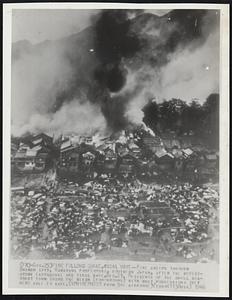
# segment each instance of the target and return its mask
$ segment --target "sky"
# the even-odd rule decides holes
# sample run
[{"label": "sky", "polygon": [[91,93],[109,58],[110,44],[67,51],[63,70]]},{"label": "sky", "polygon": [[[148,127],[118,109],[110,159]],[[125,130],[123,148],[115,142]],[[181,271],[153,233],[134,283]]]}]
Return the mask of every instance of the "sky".
[{"label": "sky", "polygon": [[[52,9],[14,9],[12,15],[12,42],[16,42],[22,40],[27,40],[34,44],[39,43],[45,40],[54,40],[62,38],[69,35],[74,34],[79,32],[90,25],[91,21],[91,17],[98,13],[100,10],[79,10],[71,9],[67,10],[59,9],[56,10]],[[165,10],[149,10],[149,12],[159,15],[162,15],[168,12],[170,10]]]},{"label": "sky", "polygon": [[91,17],[98,11],[94,10],[64,10],[34,9],[26,9],[22,10],[18,9],[13,11],[12,20],[12,42],[16,42],[20,40],[27,40],[34,44],[41,42],[45,40],[55,40],[72,34],[77,33],[82,30],[90,24]]},{"label": "sky", "polygon": [[[19,136],[27,132],[50,132],[54,133],[67,132],[90,133],[94,130],[108,129],[100,104],[93,100],[86,91],[86,88],[91,90],[91,84],[89,80],[92,70],[88,61],[89,51],[94,49],[84,49],[89,45],[87,39],[81,47],[80,52],[76,51],[78,44],[73,47],[73,43],[58,43],[63,47],[53,47],[56,43],[45,43],[43,47],[28,47],[33,51],[27,51],[27,43],[21,43],[19,47],[15,46],[15,59],[12,65],[12,92],[11,96],[12,118],[12,134]],[[185,44],[180,43],[175,51],[167,52],[166,45],[176,28],[170,22],[167,27],[162,23],[152,31],[149,31],[149,36],[156,41],[156,48],[147,49],[148,58],[145,57],[143,63],[130,69],[128,64],[128,70],[124,87],[117,95],[115,99],[126,99],[128,104],[125,109],[125,115],[130,121],[141,123],[143,116],[142,109],[149,98],[156,98],[158,102],[168,99],[176,98],[189,102],[193,99],[198,99],[200,103],[204,102],[208,95],[219,91],[219,45],[220,29],[218,25],[212,26],[217,21],[213,13],[205,16],[202,28],[202,41],[197,43],[191,39]],[[49,40],[55,40],[75,34],[89,26],[97,12],[96,10],[27,10],[13,11],[13,41],[27,40],[34,44]],[[158,57],[156,50],[159,46],[163,47],[164,63],[155,67],[149,63],[149,59]],[[55,105],[61,94],[63,105],[55,112],[51,109]],[[128,101],[127,96],[130,91],[136,91],[139,86],[139,92]],[[166,14],[168,10],[148,11],[158,15]],[[95,63],[102,63],[97,55]],[[73,56],[79,59],[70,60]],[[66,99],[70,91],[71,97]],[[40,49],[39,53],[35,49]]]}]

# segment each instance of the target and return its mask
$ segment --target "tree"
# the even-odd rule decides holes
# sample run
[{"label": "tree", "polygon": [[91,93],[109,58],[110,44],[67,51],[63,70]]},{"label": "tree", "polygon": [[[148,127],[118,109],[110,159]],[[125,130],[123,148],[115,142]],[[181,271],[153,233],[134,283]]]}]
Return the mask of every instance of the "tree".
[{"label": "tree", "polygon": [[219,145],[219,94],[213,93],[215,94],[210,94],[206,100],[206,101],[203,106],[204,114],[204,124],[205,132],[207,135],[212,146],[218,147]]},{"label": "tree", "polygon": [[183,100],[177,99],[173,98],[173,99],[164,102],[160,104],[160,116],[163,130],[170,129],[168,130],[176,131],[180,131],[180,130],[182,126],[182,121],[181,116],[187,105]]},{"label": "tree", "polygon": [[194,100],[190,103],[190,104],[185,106],[184,111],[183,109],[181,117],[182,121],[182,132],[184,133],[188,133],[188,135],[191,131],[197,134],[201,131],[202,127],[202,108],[198,101]]}]

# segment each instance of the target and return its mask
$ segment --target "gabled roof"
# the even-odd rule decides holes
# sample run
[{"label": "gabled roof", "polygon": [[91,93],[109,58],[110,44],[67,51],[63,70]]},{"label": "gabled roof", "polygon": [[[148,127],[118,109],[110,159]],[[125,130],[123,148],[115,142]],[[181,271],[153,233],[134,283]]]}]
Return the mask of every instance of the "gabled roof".
[{"label": "gabled roof", "polygon": [[38,150],[36,149],[28,149],[26,152],[26,157],[35,157],[37,154]]},{"label": "gabled roof", "polygon": [[128,144],[128,148],[132,150],[135,149],[140,149],[138,145],[137,146],[134,142],[131,142]]},{"label": "gabled roof", "polygon": [[18,147],[15,143],[11,142],[11,151],[15,151],[19,148]]},{"label": "gabled roof", "polygon": [[193,154],[193,151],[189,148],[185,149],[182,150],[185,156],[189,156]]},{"label": "gabled roof", "polygon": [[74,145],[70,139],[64,141],[63,142],[60,147],[60,152],[63,152],[78,148],[79,146],[75,144]]},{"label": "gabled roof", "polygon": [[19,150],[21,150],[24,149],[22,150],[30,148],[29,144],[28,143],[24,143],[22,141],[19,145]]},{"label": "gabled roof", "polygon": [[38,151],[42,149],[44,147],[41,145],[37,145],[33,147],[29,150],[31,150]]},{"label": "gabled roof", "polygon": [[104,142],[103,144],[101,144],[97,146],[96,147],[97,150],[100,151],[104,151],[105,147],[105,146]]},{"label": "gabled roof", "polygon": [[47,142],[52,143],[53,138],[44,133],[39,133],[41,134],[38,134],[32,137],[30,140],[33,144],[41,143],[44,139]]},{"label": "gabled roof", "polygon": [[161,159],[162,158],[167,157],[171,159],[175,158],[174,157],[171,153],[165,152],[167,153],[162,152],[162,153],[158,151],[158,156],[156,152],[156,154],[154,154],[158,157],[157,158]]},{"label": "gabled roof", "polygon": [[44,140],[41,138],[41,137],[34,140],[32,140],[32,142],[35,146],[36,145],[42,142]]},{"label": "gabled roof", "polygon": [[15,158],[25,158],[26,156],[26,152],[23,152],[19,151],[17,152],[16,153]]},{"label": "gabled roof", "polygon": [[162,150],[158,150],[155,154],[158,158],[160,158],[166,155],[167,153],[168,152],[164,149],[160,149]]},{"label": "gabled roof", "polygon": [[52,139],[52,137],[44,133],[40,133],[38,134],[33,136],[33,139],[35,139],[40,137],[45,138]]},{"label": "gabled roof", "polygon": [[62,150],[68,147],[72,146],[72,144],[70,140],[65,140],[67,141],[63,141],[60,147],[61,151]]}]

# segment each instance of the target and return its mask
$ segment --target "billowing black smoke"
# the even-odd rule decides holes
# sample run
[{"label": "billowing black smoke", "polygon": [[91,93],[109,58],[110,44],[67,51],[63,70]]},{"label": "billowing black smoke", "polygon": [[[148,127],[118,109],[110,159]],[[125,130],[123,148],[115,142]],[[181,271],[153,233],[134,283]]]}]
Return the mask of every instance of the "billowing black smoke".
[{"label": "billowing black smoke", "polygon": [[[172,70],[161,79],[160,72],[165,69],[175,60],[174,55],[178,53],[179,57],[187,48],[188,53],[195,53],[203,46],[212,32],[219,29],[219,13],[215,10],[174,10],[161,17],[150,13],[145,13],[141,10],[102,10],[92,21],[92,25],[81,32],[77,34],[58,41],[36,46],[32,49],[27,64],[21,63],[19,57],[17,64],[18,72],[13,72],[18,89],[14,94],[15,101],[26,99],[30,105],[33,98],[34,104],[28,107],[28,117],[34,114],[48,116],[47,123],[57,129],[62,115],[64,120],[69,107],[80,106],[83,111],[86,103],[95,110],[103,115],[108,127],[114,131],[125,128],[129,122],[128,115],[128,107],[137,104],[144,95],[140,91],[145,90],[148,82],[153,86],[161,87],[161,94],[166,87],[175,86],[179,79],[182,66],[168,67]],[[187,76],[180,77],[184,85],[190,79],[195,89],[199,83],[197,72],[201,66],[195,67],[194,62],[186,62],[194,72],[187,71]],[[72,115],[73,120],[70,124],[78,123],[81,116]],[[208,54],[208,49],[202,54],[203,60]],[[202,59],[198,52],[194,60]],[[41,127],[40,122],[38,126],[30,125],[29,127]],[[33,57],[33,71],[30,62]],[[163,89],[164,82],[167,77],[167,83]],[[215,86],[216,79],[210,86]],[[19,124],[28,122],[20,120]],[[32,80],[28,86],[28,78]],[[157,94],[153,87],[152,93]],[[180,82],[176,88],[180,89]],[[53,59],[55,52],[57,58]],[[38,55],[41,51],[44,55]],[[25,88],[22,90],[22,82]],[[18,111],[14,115],[19,116]],[[37,72],[38,76],[33,75]],[[217,45],[216,41],[213,46]]]},{"label": "billowing black smoke", "polygon": [[[102,12],[94,25],[94,50],[99,62],[99,64],[94,71],[94,78],[102,89],[106,91],[100,101],[102,111],[110,128],[117,130],[123,128],[128,122],[126,115],[127,105],[131,100],[141,89],[144,81],[149,80],[149,76],[143,75],[144,80],[138,81],[133,91],[120,94],[120,92],[127,82],[128,69],[132,69],[135,72],[147,65],[151,68],[158,69],[168,63],[170,55],[179,49],[191,45],[192,48],[197,47],[205,42],[210,30],[203,32],[204,22],[209,11],[205,10],[175,10],[162,17],[158,17],[153,15],[140,13],[135,17],[131,19],[129,10],[107,10]],[[158,30],[160,34],[156,37],[142,32],[143,27],[149,22],[147,17],[151,18],[151,23],[154,30]],[[213,27],[215,22],[212,22],[211,27]]]},{"label": "billowing black smoke", "polygon": [[95,70],[95,78],[99,83],[107,88],[112,92],[118,92],[123,87],[126,82],[126,70],[122,62],[123,59],[127,59],[132,57],[140,50],[142,45],[140,37],[131,31],[131,21],[128,17],[128,11],[110,10],[102,12],[95,25],[95,51],[100,63],[99,67]]}]

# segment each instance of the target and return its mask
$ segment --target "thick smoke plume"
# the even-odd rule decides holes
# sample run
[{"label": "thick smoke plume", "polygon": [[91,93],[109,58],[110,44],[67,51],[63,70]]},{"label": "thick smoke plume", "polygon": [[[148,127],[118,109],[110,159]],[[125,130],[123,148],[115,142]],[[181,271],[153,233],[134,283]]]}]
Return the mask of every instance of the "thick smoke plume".
[{"label": "thick smoke plume", "polygon": [[140,122],[143,117],[141,109],[149,98],[155,97],[159,100],[174,98],[190,101],[195,97],[202,101],[212,92],[218,92],[219,72],[219,13],[214,10],[175,10],[161,17],[140,11],[122,10],[106,10],[95,16],[90,27],[79,33],[58,41],[42,43],[34,46],[29,43],[21,42],[13,45],[12,68],[12,134],[21,135],[27,132],[36,132],[43,131],[56,134],[71,132],[90,134],[97,130],[110,132],[119,130],[126,127],[130,122]]},{"label": "thick smoke plume", "polygon": [[126,115],[129,120],[133,122],[142,122],[143,116],[142,109],[149,99],[156,98],[157,102],[174,98],[178,98],[188,102],[196,98],[202,103],[211,93],[219,91],[219,17],[218,11],[192,10],[190,11],[182,10],[180,11],[173,11],[163,17],[159,18],[149,15],[149,17],[144,15],[140,16],[141,22],[137,24],[143,28],[142,32],[146,39],[147,44],[135,59],[128,76],[127,81],[127,85],[124,90],[133,90],[139,84],[141,88],[139,94],[133,98],[133,102],[129,102],[127,108]]},{"label": "thick smoke plume", "polygon": [[95,25],[95,51],[100,63],[99,67],[95,70],[95,77],[98,82],[106,87],[112,92],[118,92],[123,87],[126,82],[127,71],[122,61],[124,59],[128,59],[134,56],[141,48],[141,42],[139,38],[136,34],[131,32],[131,22],[126,11],[116,11],[106,11],[101,14]]}]

